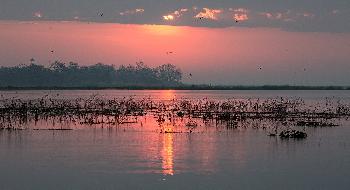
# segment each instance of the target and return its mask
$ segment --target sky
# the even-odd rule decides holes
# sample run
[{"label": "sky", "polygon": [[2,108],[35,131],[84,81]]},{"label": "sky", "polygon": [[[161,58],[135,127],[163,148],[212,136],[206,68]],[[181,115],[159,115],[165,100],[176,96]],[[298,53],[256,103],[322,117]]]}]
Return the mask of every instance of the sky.
[{"label": "sky", "polygon": [[[350,0],[287,0],[283,1],[271,0],[260,1],[254,0],[219,0],[215,1],[203,0],[183,1],[157,0],[50,0],[0,0],[0,66],[11,66],[29,63],[30,58],[35,58],[39,64],[48,65],[56,60],[77,62],[83,65],[89,65],[101,62],[105,64],[126,65],[142,61],[151,67],[168,63],[174,64],[182,69],[184,74],[184,82],[200,84],[252,85],[273,84],[308,85],[349,85],[350,79],[347,72],[350,68]],[[165,54],[170,51],[174,54]]]}]

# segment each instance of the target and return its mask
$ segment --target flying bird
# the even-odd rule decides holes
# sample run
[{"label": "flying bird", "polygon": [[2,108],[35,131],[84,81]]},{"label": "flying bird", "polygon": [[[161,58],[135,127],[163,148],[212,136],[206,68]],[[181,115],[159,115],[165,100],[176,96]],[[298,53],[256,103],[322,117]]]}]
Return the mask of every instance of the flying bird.
[{"label": "flying bird", "polygon": [[174,53],[171,51],[168,52],[166,52],[167,55],[172,54]]}]

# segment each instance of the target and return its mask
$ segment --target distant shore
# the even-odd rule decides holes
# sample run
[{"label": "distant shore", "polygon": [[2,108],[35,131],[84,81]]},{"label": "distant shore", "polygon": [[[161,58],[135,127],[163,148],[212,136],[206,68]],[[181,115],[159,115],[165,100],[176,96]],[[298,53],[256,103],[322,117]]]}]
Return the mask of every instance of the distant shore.
[{"label": "distant shore", "polygon": [[272,85],[250,86],[221,86],[199,85],[182,85],[178,86],[102,86],[104,87],[98,86],[84,86],[70,87],[58,86],[46,87],[42,86],[30,87],[16,87],[10,86],[4,87],[0,87],[1,92],[2,91],[25,90],[350,90],[350,86],[301,86],[279,85]]}]

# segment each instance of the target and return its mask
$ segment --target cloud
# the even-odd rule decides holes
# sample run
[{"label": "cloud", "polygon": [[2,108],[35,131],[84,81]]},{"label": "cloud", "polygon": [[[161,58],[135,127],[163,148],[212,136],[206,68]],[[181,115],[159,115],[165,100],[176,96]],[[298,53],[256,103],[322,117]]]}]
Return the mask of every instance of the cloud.
[{"label": "cloud", "polygon": [[249,14],[249,10],[244,8],[240,8],[236,9],[230,8],[229,11],[232,11],[234,13],[233,18],[236,21],[245,21],[249,19],[248,12]]},{"label": "cloud", "polygon": [[[61,20],[88,22],[114,23],[133,24],[167,24],[179,26],[209,27],[214,28],[220,28],[236,26],[235,20],[243,23],[238,27],[268,27],[279,28],[290,31],[317,32],[350,32],[350,19],[349,3],[344,3],[346,0],[336,0],[326,1],[322,0],[306,1],[293,1],[293,3],[284,3],[272,1],[267,1],[262,4],[256,0],[249,0],[239,3],[232,0],[212,1],[206,0],[184,1],[154,1],[140,0],[130,1],[106,0],[102,2],[94,0],[85,0],[90,2],[83,5],[71,0],[60,0],[60,4],[59,8],[55,3],[48,1],[29,0],[21,1],[12,0],[11,3],[0,3],[0,20],[36,21],[40,20],[53,21],[63,21]],[[97,16],[101,11],[105,14],[102,16]],[[177,22],[170,22],[171,19]]]},{"label": "cloud", "polygon": [[178,10],[174,11],[174,13],[172,13],[178,17],[181,17],[183,14],[184,13],[188,11],[188,9],[186,8],[185,8]]},{"label": "cloud", "polygon": [[138,14],[142,14],[145,10],[141,8],[137,8],[133,10],[128,10],[118,13],[122,16],[124,16]]},{"label": "cloud", "polygon": [[315,14],[308,12],[298,13],[300,12],[293,12],[289,10],[288,10],[284,12],[263,12],[258,15],[260,15],[267,19],[272,20],[279,20],[287,22],[294,22],[298,20],[299,19],[305,18],[309,19],[313,19],[315,16]]},{"label": "cloud", "polygon": [[299,17],[310,18],[311,19],[315,17],[315,14],[309,13],[310,12],[306,12],[302,13],[297,13],[296,15]]},{"label": "cloud", "polygon": [[340,13],[340,10],[336,9],[335,9],[330,12],[335,15],[336,15]]},{"label": "cloud", "polygon": [[175,10],[174,12],[167,15],[164,15],[163,18],[165,20],[175,20],[173,19],[177,18],[181,17],[184,13],[188,11],[188,10],[187,8],[183,8],[181,9]]},{"label": "cloud", "polygon": [[279,20],[286,19],[285,16],[286,18],[286,14],[284,13],[279,12],[275,13],[266,12],[262,12],[261,14],[260,12],[260,15],[268,19],[273,20]]},{"label": "cloud", "polygon": [[218,20],[219,18],[219,13],[220,15],[223,11],[219,9],[215,9],[203,8],[202,12],[198,13],[195,17],[196,18],[203,18],[213,20]]},{"label": "cloud", "polygon": [[164,15],[163,18],[165,20],[174,20],[174,16],[172,15]]},{"label": "cloud", "polygon": [[285,12],[263,12],[259,14],[267,19],[272,20],[279,20],[287,22],[294,22],[296,18],[296,16],[292,14],[290,10],[289,10]]},{"label": "cloud", "polygon": [[248,15],[246,14],[235,14],[234,16],[234,20],[237,21],[245,21],[249,19]]},{"label": "cloud", "polygon": [[36,18],[42,18],[43,16],[43,15],[40,11],[36,11],[38,12],[35,12],[33,16]]},{"label": "cloud", "polygon": [[279,13],[277,13],[264,12],[259,14],[261,15],[263,15],[261,16],[268,18],[266,19],[274,20],[278,20],[282,19],[283,15],[284,14],[277,12]]}]

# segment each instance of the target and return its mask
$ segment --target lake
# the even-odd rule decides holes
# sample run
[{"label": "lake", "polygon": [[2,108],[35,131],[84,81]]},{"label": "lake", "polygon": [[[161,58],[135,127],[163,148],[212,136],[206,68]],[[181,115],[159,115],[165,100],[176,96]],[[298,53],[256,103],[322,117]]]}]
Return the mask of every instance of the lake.
[{"label": "lake", "polygon": [[[299,127],[309,135],[304,139],[286,139],[268,136],[269,126],[275,124],[259,120],[249,123],[250,127],[239,127],[231,129],[218,126],[207,127],[201,126],[193,132],[182,132],[184,126],[165,125],[177,131],[176,133],[167,133],[160,131],[158,124],[149,117],[120,126],[92,125],[87,126],[68,122],[53,123],[52,120],[40,120],[34,123],[25,124],[30,129],[49,127],[53,125],[61,127],[69,127],[74,130],[30,130],[0,131],[0,190],[35,189],[171,189],[350,189],[350,123],[345,119],[340,119],[337,127]],[[138,91],[118,90],[84,91],[75,90],[59,91],[41,91],[0,91],[2,99],[14,98],[26,100],[44,97],[52,97],[64,99],[87,98],[94,96],[108,99],[117,98],[151,99],[158,101],[171,101],[175,99],[201,100],[206,99],[217,101],[232,99],[242,100],[253,99],[286,99],[301,98],[309,105],[325,106],[321,104],[330,99],[334,102],[350,103],[350,91],[186,91],[164,90],[143,90]]]}]

